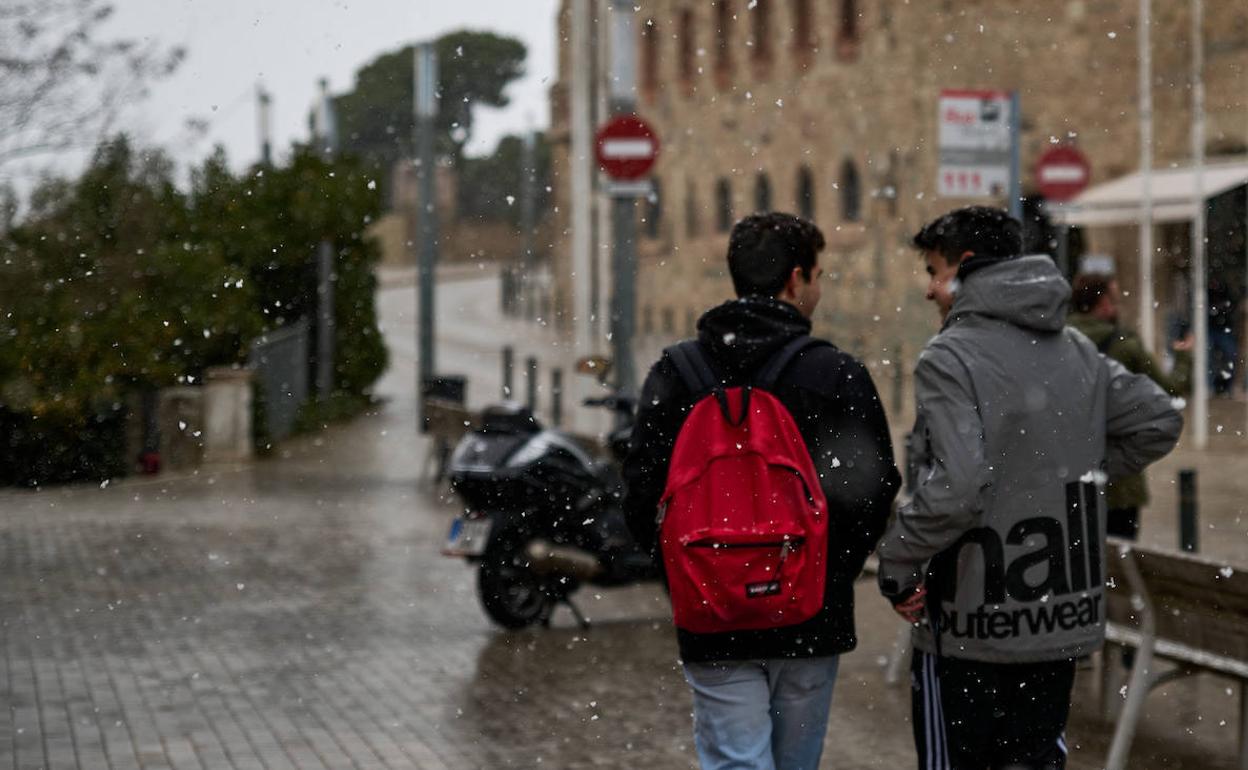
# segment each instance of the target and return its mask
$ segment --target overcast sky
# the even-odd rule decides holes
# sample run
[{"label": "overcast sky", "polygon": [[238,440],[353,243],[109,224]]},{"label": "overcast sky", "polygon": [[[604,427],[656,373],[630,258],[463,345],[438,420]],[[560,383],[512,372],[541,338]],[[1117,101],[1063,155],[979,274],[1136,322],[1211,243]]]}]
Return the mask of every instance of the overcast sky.
[{"label": "overcast sky", "polygon": [[[115,0],[117,12],[111,28],[116,34],[184,46],[189,55],[176,75],[155,87],[149,99],[132,110],[125,123],[140,140],[167,148],[179,162],[198,161],[221,143],[237,169],[259,158],[255,92],[259,81],[274,95],[273,136],[275,150],[283,153],[293,139],[306,139],[306,115],[316,96],[318,78],[327,76],[335,94],[351,88],[356,70],[382,52],[462,28],[488,30],[517,37],[528,46],[527,76],[510,87],[511,105],[503,110],[479,110],[470,154],[489,152],[502,134],[548,125],[547,89],[554,78],[556,0],[226,0]],[[206,137],[197,140],[184,128],[188,118],[204,118],[211,125]]]}]

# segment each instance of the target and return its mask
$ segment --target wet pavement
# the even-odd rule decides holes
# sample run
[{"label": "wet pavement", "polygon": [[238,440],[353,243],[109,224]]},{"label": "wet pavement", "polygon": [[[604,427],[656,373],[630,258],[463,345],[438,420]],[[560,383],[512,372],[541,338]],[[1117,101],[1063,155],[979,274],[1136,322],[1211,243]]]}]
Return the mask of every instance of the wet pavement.
[{"label": "wet pavement", "polygon": [[[654,586],[580,594],[580,603],[595,625],[582,632],[561,609],[551,629],[509,633],[492,628],[477,605],[472,569],[437,553],[455,506],[418,482],[424,443],[414,432],[411,289],[384,288],[380,305],[395,362],[378,391],[388,400],[373,414],[290,443],[254,465],[208,469],[196,474],[0,495],[0,768],[497,768],[692,768],[688,694],[676,664],[674,639],[663,594]],[[913,766],[907,688],[883,684],[883,666],[899,626],[867,581],[859,584],[861,647],[842,662],[825,753],[824,768],[905,768]],[[1238,692],[1224,680],[1203,677],[1173,683],[1154,694],[1136,744],[1134,768],[1221,768],[1234,766]],[[491,399],[497,388],[495,345],[504,333],[490,315],[492,284],[487,280],[447,284],[441,311],[451,323],[443,353],[454,368],[482,368],[472,400]],[[1109,727],[1096,716],[1092,671],[1081,672],[1070,733],[1073,768],[1097,768],[1107,748]],[[1240,489],[1243,455],[1232,447],[1201,463],[1206,505],[1227,506]],[[1209,517],[1211,547],[1248,555],[1234,512]],[[1161,535],[1169,528],[1163,489],[1144,527]]]}]

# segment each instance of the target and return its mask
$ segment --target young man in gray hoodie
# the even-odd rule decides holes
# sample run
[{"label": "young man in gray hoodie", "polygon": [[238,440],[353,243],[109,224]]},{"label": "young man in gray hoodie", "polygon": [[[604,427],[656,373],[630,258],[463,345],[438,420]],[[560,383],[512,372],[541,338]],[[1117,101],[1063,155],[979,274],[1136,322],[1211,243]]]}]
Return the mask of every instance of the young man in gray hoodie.
[{"label": "young man in gray hoodie", "polygon": [[915,625],[912,670],[913,727],[920,768],[1063,768],[1067,759],[1064,736],[1076,659],[1099,648],[1104,637],[1104,479],[1136,472],[1172,450],[1183,423],[1169,396],[1146,376],[1135,375],[1104,355],[1081,333],[1065,325],[1071,289],[1047,255],[1021,256],[1021,226],[1002,210],[970,206],[947,214],[926,225],[913,239],[930,273],[927,297],[940,308],[942,327],[921,353],[915,371],[918,481],[912,499],[899,509],[878,548],[880,589],[901,615]]}]

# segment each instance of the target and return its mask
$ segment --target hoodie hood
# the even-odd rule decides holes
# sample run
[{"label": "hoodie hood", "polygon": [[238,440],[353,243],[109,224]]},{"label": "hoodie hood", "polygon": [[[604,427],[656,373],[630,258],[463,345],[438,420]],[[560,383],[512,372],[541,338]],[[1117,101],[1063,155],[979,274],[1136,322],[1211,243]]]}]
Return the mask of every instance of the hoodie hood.
[{"label": "hoodie hood", "polygon": [[980,315],[1003,320],[1018,326],[1039,331],[1057,332],[1065,326],[1072,289],[1049,256],[1040,254],[993,262],[979,266],[962,280],[945,326],[949,327],[967,315]]},{"label": "hoodie hood", "polygon": [[728,301],[706,312],[697,323],[698,338],[723,370],[723,374],[730,375],[757,370],[787,342],[797,336],[811,333],[811,322],[792,305],[776,299],[760,297],[746,297]]}]

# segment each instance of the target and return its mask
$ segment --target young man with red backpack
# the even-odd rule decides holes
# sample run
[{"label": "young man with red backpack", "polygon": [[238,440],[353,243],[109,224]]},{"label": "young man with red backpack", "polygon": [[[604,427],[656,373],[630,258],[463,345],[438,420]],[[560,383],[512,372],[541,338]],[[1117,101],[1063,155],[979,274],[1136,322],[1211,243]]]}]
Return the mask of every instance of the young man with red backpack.
[{"label": "young man with red backpack", "polygon": [[666,349],[643,385],[630,455],[625,464],[625,511],[634,537],[662,559],[671,592],[680,656],[694,699],[695,742],[702,768],[816,769],[819,764],[839,655],[854,648],[853,583],[884,528],[899,482],[886,419],[872,380],[863,365],[828,342],[810,337],[810,318],[820,298],[818,256],[825,239],[812,223],[784,213],[753,214],[735,225],[726,258],[738,298],[710,310],[698,322],[699,337]]}]

